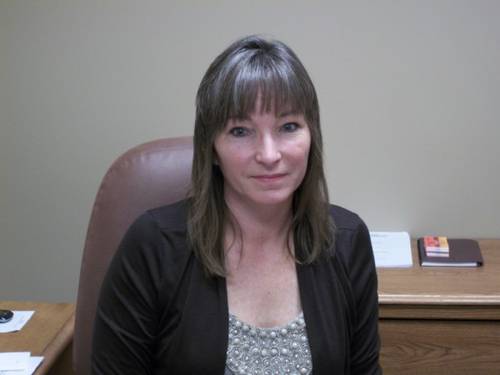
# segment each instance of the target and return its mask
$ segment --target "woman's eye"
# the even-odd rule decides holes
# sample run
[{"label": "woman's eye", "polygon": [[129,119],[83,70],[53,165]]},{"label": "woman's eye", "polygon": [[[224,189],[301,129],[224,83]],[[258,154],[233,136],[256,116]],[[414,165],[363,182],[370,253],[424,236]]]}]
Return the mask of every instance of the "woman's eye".
[{"label": "woman's eye", "polygon": [[248,129],[241,127],[233,127],[229,132],[232,136],[237,137],[243,137],[247,135],[248,135],[249,132]]},{"label": "woman's eye", "polygon": [[292,132],[296,131],[299,127],[300,126],[296,123],[287,123],[283,125],[282,126],[282,131],[287,132]]}]

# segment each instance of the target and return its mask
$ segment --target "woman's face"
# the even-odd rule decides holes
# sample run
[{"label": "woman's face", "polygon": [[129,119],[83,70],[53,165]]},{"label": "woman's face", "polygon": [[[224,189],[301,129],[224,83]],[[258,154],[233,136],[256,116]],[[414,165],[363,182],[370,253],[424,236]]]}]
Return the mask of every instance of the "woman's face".
[{"label": "woman's face", "polygon": [[305,120],[303,115],[286,112],[282,112],[275,115],[274,111],[268,112],[262,112],[258,104],[253,113],[246,119],[230,119],[221,133],[216,136],[214,144],[216,159],[224,177],[224,195],[227,203],[236,202],[240,204],[261,205],[291,204],[293,194],[302,182],[308,167],[308,158],[311,140],[309,127]]}]

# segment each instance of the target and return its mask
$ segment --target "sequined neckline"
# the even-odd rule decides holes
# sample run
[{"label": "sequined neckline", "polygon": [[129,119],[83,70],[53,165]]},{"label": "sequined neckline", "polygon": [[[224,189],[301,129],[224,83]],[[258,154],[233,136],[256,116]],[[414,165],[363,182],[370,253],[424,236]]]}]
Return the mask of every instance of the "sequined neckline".
[{"label": "sequined neckline", "polygon": [[271,327],[256,327],[242,321],[233,315],[229,313],[229,335],[226,366],[235,374],[298,374],[310,374],[312,367],[311,357],[303,312],[298,317],[283,326]]},{"label": "sequined neckline", "polygon": [[239,322],[239,325],[243,326],[245,325],[249,327],[250,329],[254,329],[257,331],[263,330],[266,331],[274,330],[277,331],[283,329],[289,328],[293,323],[297,323],[296,324],[300,321],[304,321],[304,316],[302,311],[297,317],[293,319],[289,322],[285,324],[272,327],[263,327],[255,326],[251,324],[247,323],[240,319],[235,315],[229,312],[229,316],[230,320],[232,318],[235,322]]}]

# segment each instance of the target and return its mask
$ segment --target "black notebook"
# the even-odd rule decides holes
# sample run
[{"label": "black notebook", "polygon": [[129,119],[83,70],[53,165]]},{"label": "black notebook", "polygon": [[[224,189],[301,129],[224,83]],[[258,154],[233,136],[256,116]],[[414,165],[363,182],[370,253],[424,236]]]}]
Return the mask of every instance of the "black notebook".
[{"label": "black notebook", "polygon": [[483,265],[483,260],[478,242],[471,239],[450,239],[446,237],[440,237],[426,236],[418,239],[418,244],[420,263],[423,266],[454,267],[477,267]]}]

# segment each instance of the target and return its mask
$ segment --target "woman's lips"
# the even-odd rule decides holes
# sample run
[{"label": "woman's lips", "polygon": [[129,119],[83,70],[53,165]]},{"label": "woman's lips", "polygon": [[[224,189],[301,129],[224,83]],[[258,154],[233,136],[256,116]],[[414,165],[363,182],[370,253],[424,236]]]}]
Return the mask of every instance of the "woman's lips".
[{"label": "woman's lips", "polygon": [[280,173],[278,174],[273,174],[257,175],[251,176],[255,179],[262,182],[272,182],[277,181],[281,179],[287,175],[284,173]]}]

